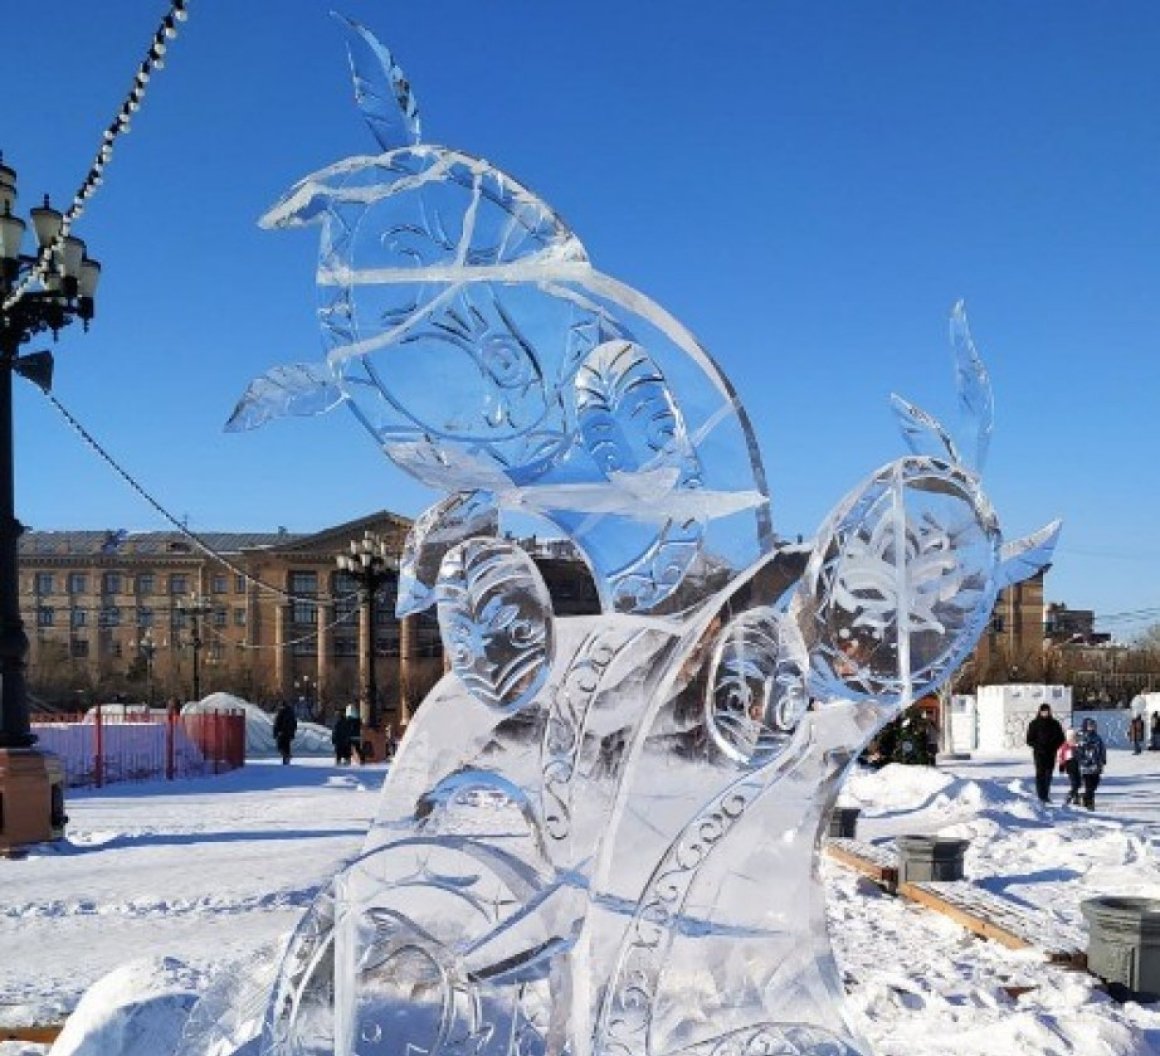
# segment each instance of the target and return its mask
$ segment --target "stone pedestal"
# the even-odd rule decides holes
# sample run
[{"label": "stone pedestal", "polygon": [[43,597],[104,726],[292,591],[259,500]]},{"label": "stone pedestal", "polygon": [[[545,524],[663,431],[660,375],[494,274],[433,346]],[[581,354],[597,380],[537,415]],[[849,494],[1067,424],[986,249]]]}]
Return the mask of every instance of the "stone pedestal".
[{"label": "stone pedestal", "polygon": [[1089,926],[1088,970],[1106,981],[1112,996],[1120,1000],[1130,999],[1145,1002],[1160,1001],[1160,900],[1132,897],[1104,896],[1081,902],[1081,910]]},{"label": "stone pedestal", "polygon": [[855,838],[857,820],[860,813],[860,808],[852,807],[834,807],[829,816],[827,834],[832,837],[847,838]]},{"label": "stone pedestal", "polygon": [[970,841],[963,839],[950,839],[928,836],[898,836],[895,841],[899,852],[899,883],[963,880],[963,856]]},{"label": "stone pedestal", "polygon": [[54,755],[32,749],[0,749],[0,855],[10,855],[28,845],[63,838],[67,818],[64,813],[64,774],[59,759]]}]

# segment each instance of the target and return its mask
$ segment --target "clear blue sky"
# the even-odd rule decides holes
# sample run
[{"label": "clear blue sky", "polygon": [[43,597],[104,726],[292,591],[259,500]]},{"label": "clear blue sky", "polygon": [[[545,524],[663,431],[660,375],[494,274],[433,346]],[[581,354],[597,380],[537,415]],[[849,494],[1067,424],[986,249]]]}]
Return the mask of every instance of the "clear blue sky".
[{"label": "clear blue sky", "polygon": [[[1010,536],[1063,516],[1066,532],[1047,586],[1048,598],[1107,614],[1160,606],[1158,301],[1160,265],[1160,6],[1153,3],[691,3],[375,2],[350,0],[342,10],[373,28],[395,51],[417,91],[426,139],[482,154],[536,190],[570,221],[600,268],[648,292],[688,324],[731,375],[758,428],[780,533],[807,535],[848,488],[902,450],[886,401],[892,390],[947,418],[955,411],[945,319],[962,296],[996,390],[997,422],[986,482]],[[190,0],[191,14],[77,231],[105,266],[93,331],[67,330],[57,349],[57,396],[170,508],[197,530],[311,530],[384,507],[414,515],[432,498],[386,462],[347,413],[276,422],[254,433],[224,434],[221,427],[248,380],[273,365],[319,357],[312,282],[317,231],[260,232],[255,220],[300,175],[374,146],[352,102],[342,37],[322,1]],[[10,2],[5,7],[6,100],[0,120],[0,146],[20,174],[23,210],[45,189],[64,200],[77,186],[166,5],[145,0]],[[33,528],[164,528],[164,523],[81,443],[31,385],[18,384],[18,510]],[[1107,623],[1124,635],[1139,625]]]}]

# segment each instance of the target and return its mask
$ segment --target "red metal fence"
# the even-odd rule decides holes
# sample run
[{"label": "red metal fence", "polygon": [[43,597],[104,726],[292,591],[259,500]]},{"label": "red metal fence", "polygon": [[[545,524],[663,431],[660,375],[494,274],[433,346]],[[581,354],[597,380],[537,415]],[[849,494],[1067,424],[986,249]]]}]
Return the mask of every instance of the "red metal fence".
[{"label": "red metal fence", "polygon": [[37,746],[60,756],[68,787],[96,786],[122,781],[136,781],[162,777],[170,779],[221,773],[242,767],[245,760],[245,715],[240,711],[224,710],[176,716],[160,711],[106,711],[98,706],[83,714],[32,716],[32,730],[39,738]]}]

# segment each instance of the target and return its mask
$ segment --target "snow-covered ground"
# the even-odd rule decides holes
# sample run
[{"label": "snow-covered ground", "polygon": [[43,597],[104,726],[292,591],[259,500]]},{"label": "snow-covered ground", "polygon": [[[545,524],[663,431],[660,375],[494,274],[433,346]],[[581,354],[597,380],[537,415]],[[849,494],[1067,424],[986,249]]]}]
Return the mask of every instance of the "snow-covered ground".
[{"label": "snow-covered ground", "polygon": [[[218,966],[240,962],[285,936],[320,884],[359,850],[385,774],[383,767],[337,768],[320,759],[306,759],[287,767],[261,760],[225,776],[79,792],[69,796],[69,840],[18,861],[0,861],[0,1027],[61,1021],[93,982],[120,968],[106,992],[145,984],[186,991]],[[855,1017],[881,1056],[1015,1056],[1019,1054],[1110,1056],[1160,1052],[1160,1005],[1115,1004],[1085,975],[1047,965],[1039,955],[975,939],[945,917],[884,893],[829,861],[823,865],[834,941]],[[1094,813],[1035,805],[1029,760],[1022,756],[854,774],[842,799],[863,809],[858,837],[878,841],[906,832],[970,836],[966,874],[994,891],[1046,910],[1055,929],[1083,931],[1079,901],[1102,892],[1160,897],[1160,756],[1115,751]],[[31,1056],[49,1051],[45,1046],[0,1042],[0,1056]],[[117,1056],[124,1048],[112,1041],[98,1055]]]}]

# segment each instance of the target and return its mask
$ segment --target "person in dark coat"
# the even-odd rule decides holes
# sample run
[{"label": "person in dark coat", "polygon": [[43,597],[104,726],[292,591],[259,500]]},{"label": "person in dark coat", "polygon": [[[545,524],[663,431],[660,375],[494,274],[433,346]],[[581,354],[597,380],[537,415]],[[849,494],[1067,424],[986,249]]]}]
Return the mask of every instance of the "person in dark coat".
[{"label": "person in dark coat", "polygon": [[1085,718],[1082,724],[1076,754],[1079,772],[1083,783],[1083,805],[1089,810],[1094,810],[1094,796],[1100,782],[1102,772],[1106,765],[1106,747],[1098,732],[1096,722],[1093,718]]},{"label": "person in dark coat", "polygon": [[289,764],[291,760],[292,743],[296,733],[297,725],[297,720],[294,709],[288,701],[283,701],[276,714],[273,725],[273,729],[276,745],[282,756],[283,765]]},{"label": "person in dark coat", "polygon": [[1160,751],[1160,711],[1152,712],[1150,730],[1150,751]]},{"label": "person in dark coat", "polygon": [[1140,754],[1143,750],[1145,738],[1145,721],[1142,714],[1136,714],[1131,719],[1129,725],[1129,739],[1132,745],[1134,754]]},{"label": "person in dark coat", "polygon": [[1042,803],[1050,802],[1050,789],[1058,751],[1065,741],[1065,733],[1060,723],[1052,714],[1050,706],[1045,703],[1040,706],[1037,717],[1029,723],[1026,736],[1026,742],[1033,752],[1037,796]]},{"label": "person in dark coat", "polygon": [[352,706],[344,713],[339,714],[334,724],[331,738],[335,753],[335,761],[338,765],[350,763],[356,740],[361,738],[361,725],[359,721],[357,709]]}]

